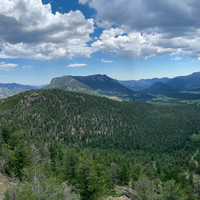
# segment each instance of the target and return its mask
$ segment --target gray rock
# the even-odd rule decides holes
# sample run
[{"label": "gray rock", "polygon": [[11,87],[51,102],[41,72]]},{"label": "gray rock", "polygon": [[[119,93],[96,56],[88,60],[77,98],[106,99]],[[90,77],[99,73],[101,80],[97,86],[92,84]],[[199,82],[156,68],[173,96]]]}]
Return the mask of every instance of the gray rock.
[{"label": "gray rock", "polygon": [[8,178],[5,176],[0,172],[0,182],[3,183],[9,182]]},{"label": "gray rock", "polygon": [[125,189],[124,187],[123,193],[124,197],[128,200],[141,200],[140,196],[138,195],[137,191],[135,191],[130,188],[126,187]]}]

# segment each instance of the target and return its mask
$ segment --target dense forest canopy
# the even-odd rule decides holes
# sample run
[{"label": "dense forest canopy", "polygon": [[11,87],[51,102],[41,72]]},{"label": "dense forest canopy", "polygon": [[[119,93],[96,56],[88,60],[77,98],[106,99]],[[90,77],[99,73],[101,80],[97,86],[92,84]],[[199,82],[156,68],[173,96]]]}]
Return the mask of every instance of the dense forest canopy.
[{"label": "dense forest canopy", "polygon": [[[200,119],[200,110],[199,106],[163,103],[155,104],[140,102],[120,102],[101,97],[81,93],[69,92],[58,89],[27,91],[0,101],[1,140],[0,144],[1,160],[0,166],[1,172],[12,178],[16,178],[20,181],[16,188],[18,199],[26,199],[37,182],[39,189],[35,188],[30,199],[45,198],[45,195],[50,194],[48,199],[58,199],[59,194],[64,199],[96,199],[111,195],[117,195],[114,190],[116,185],[129,185],[140,199],[158,198],[167,199],[166,195],[170,195],[169,188],[173,188],[175,199],[183,198],[190,199],[198,199],[199,189],[198,176],[200,172],[200,153],[198,148],[200,143],[199,123]],[[153,187],[151,191],[146,190],[142,192],[141,187],[149,184]],[[10,193],[8,189],[5,198],[10,199]],[[47,185],[53,189],[46,192]],[[23,191],[27,194],[23,198]],[[24,181],[28,183],[23,185]]]}]

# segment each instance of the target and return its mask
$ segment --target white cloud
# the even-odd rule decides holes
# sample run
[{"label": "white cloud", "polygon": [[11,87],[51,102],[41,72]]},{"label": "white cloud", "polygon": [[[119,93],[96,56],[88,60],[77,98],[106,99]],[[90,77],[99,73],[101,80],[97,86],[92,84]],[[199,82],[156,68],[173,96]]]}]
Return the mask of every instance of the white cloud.
[{"label": "white cloud", "polygon": [[74,64],[70,64],[65,67],[80,67],[87,66],[87,64],[76,63]]},{"label": "white cloud", "polygon": [[10,63],[0,62],[0,70],[9,71],[13,68],[19,65],[17,64]]},{"label": "white cloud", "polygon": [[159,4],[157,0],[147,1],[149,0],[104,0],[90,0],[89,5],[97,11],[97,20],[109,22],[109,23],[121,26],[129,26],[132,30],[137,31],[142,31],[146,29],[155,28],[157,27],[166,33],[177,33],[182,35],[189,31],[188,28],[191,29],[195,27],[200,27],[200,24],[198,23],[200,15],[200,4],[199,0],[187,1],[189,0],[167,0],[159,0]]},{"label": "white cloud", "polygon": [[110,60],[107,60],[101,59],[102,62],[107,63],[112,63],[114,61]]},{"label": "white cloud", "polygon": [[182,60],[182,57],[176,56],[175,58],[171,58],[171,60]]},{"label": "white cloud", "polygon": [[111,54],[116,57],[130,58],[132,59],[139,58],[146,59],[149,57],[154,56],[158,57],[160,56],[178,54],[183,53],[183,56],[187,56],[193,58],[200,57],[200,32],[196,35],[192,37],[187,37],[189,36],[170,38],[165,38],[165,34],[159,33],[154,34],[153,32],[149,33],[149,30],[143,32],[143,34],[140,32],[130,30],[130,28],[125,26],[120,28],[121,27],[112,28],[109,30],[104,30],[99,39],[93,42],[92,46],[95,52],[99,50],[106,53]]},{"label": "white cloud", "polygon": [[26,66],[26,65],[22,67],[23,69],[28,68],[29,69],[33,67],[34,66]]},{"label": "white cloud", "polygon": [[88,1],[89,0],[78,0],[78,3],[81,4],[85,5]]},{"label": "white cloud", "polygon": [[44,5],[41,0],[0,0],[0,40],[0,58],[21,58],[46,59],[70,59],[73,57],[89,57],[93,52],[92,48],[86,44],[91,41],[90,34],[94,32],[94,24],[93,19],[86,19],[82,12],[78,10],[63,14],[57,12],[53,14],[51,9],[51,5],[49,4]]},{"label": "white cloud", "polygon": [[[50,4],[43,5],[42,0],[0,0],[0,58],[26,58],[47,60],[54,59],[71,59],[74,57],[90,57],[93,52],[102,51],[117,57],[133,58],[141,58],[145,59],[152,56],[159,56],[179,54],[181,51],[183,56],[187,56],[193,58],[200,58],[200,25],[199,21],[200,15],[200,0],[194,0],[190,1],[186,0],[158,0],[140,0],[79,0],[78,2],[83,5],[87,3],[96,10],[95,19],[86,19],[82,12],[78,10],[63,14],[57,12],[53,15]],[[94,32],[94,20],[99,27],[101,27],[105,29],[99,38],[91,39],[90,34]],[[87,44],[93,40],[91,47]]]},{"label": "white cloud", "polygon": [[178,54],[182,52],[183,56],[187,56],[192,58],[196,58],[200,57],[200,25],[199,21],[200,15],[200,1],[198,0],[189,1],[185,0],[176,0],[178,1],[170,0],[159,0],[159,4],[157,0],[111,0],[91,0],[89,3],[90,7],[94,8],[97,12],[95,20],[99,26],[105,28],[99,39],[92,44],[95,51],[100,50],[109,54],[112,54],[117,57],[127,57],[133,59],[137,57],[146,59],[147,57],[154,56],[160,56]]}]

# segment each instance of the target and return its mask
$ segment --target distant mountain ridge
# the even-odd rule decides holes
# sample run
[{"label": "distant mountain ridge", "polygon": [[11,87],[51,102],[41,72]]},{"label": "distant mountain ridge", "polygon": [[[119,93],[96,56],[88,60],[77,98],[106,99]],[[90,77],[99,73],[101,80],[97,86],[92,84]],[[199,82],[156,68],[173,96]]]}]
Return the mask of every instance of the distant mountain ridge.
[{"label": "distant mountain ridge", "polygon": [[[67,91],[71,91],[90,94],[92,95],[105,96],[109,98],[118,100],[137,101],[147,101],[152,98],[156,94],[161,94],[166,95],[172,97],[176,97],[178,96],[185,99],[192,96],[191,94],[183,94],[183,92],[188,91],[193,91],[197,92],[200,91],[200,72],[196,72],[186,76],[179,76],[170,79],[166,77],[162,78],[142,79],[137,81],[133,80],[129,81],[120,81],[111,78],[106,75],[99,74],[87,76],[66,76],[53,78],[50,83],[50,84],[43,87],[41,86],[35,86],[25,85],[13,83],[5,83],[7,84],[0,83],[0,99],[4,98],[23,92],[27,90],[38,89],[42,87],[44,89],[51,89],[55,88],[62,89]],[[196,99],[200,97],[193,95]]]},{"label": "distant mountain ridge", "polygon": [[[176,88],[173,89],[171,86],[172,91],[174,91],[177,89],[178,91],[182,91],[186,90],[187,91],[196,89],[197,91],[199,87],[199,91],[200,89],[200,72],[196,72],[186,76],[178,76],[174,78],[168,79],[170,78],[165,78],[157,79],[159,78],[147,79],[142,79],[138,81],[118,81],[122,84],[128,88],[134,91],[141,92],[152,92],[159,88],[158,86],[161,81],[163,84],[170,85]],[[163,87],[163,89],[166,88],[168,87]],[[160,87],[162,86],[161,84]]]},{"label": "distant mountain ridge", "polygon": [[66,91],[80,92],[89,94],[94,95],[102,96],[106,96],[110,98],[121,100],[135,101],[135,100],[143,98],[147,98],[148,95],[142,95],[131,90],[121,84],[115,79],[110,78],[106,75],[96,74],[98,75],[82,76],[65,76],[57,78],[52,79],[52,80],[49,85],[43,88],[44,89],[51,89],[55,88],[58,89],[62,89]]},{"label": "distant mountain ridge", "polygon": [[153,83],[152,85],[142,90],[142,92],[148,92],[146,93],[156,91],[158,89],[162,86],[166,84],[160,81],[157,82]]},{"label": "distant mountain ridge", "polygon": [[127,81],[119,80],[119,84],[120,83],[130,89],[134,91],[139,91],[143,90],[143,89],[148,87],[157,82],[161,82],[165,83],[169,80],[170,80],[169,78],[165,77],[163,78],[157,78],[147,79],[143,79],[137,80],[139,81],[133,80]]},{"label": "distant mountain ridge", "polygon": [[14,83],[0,83],[0,99],[3,98],[4,98],[15,95],[22,92],[29,90],[38,89],[42,87],[38,86],[25,85]]}]

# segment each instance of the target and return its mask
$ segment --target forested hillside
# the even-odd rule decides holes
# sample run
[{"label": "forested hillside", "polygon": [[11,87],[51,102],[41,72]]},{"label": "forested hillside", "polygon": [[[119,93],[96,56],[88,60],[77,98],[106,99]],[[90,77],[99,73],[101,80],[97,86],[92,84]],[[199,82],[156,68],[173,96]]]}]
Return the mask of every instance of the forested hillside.
[{"label": "forested hillside", "polygon": [[153,96],[148,94],[142,94],[134,92],[121,84],[115,79],[113,79],[105,75],[97,74],[98,75],[84,76],[65,76],[52,79],[51,83],[43,88],[44,89],[62,89],[66,91],[79,92],[88,94],[93,95],[102,96],[117,100],[123,100],[132,102],[135,101],[146,101],[152,99]]},{"label": "forested hillside", "polygon": [[[46,90],[28,91],[0,101],[1,141],[1,171],[11,177],[16,176],[21,182],[18,186],[18,196],[22,199],[23,194],[22,190],[29,194],[34,186],[35,179],[39,185],[43,199],[48,192],[44,189],[47,185],[52,187],[50,199],[59,199],[58,195],[63,195],[63,199],[67,198],[63,191],[72,199],[98,199],[104,196],[115,195],[115,185],[128,185],[133,188],[138,199],[148,199],[152,196],[152,199],[165,199],[165,195],[171,195],[167,188],[171,187],[177,198],[182,197],[190,199],[199,198],[199,187],[197,179],[200,172],[200,154],[198,148],[200,144],[199,126],[200,116],[200,110],[199,106],[172,104],[152,104],[137,102],[132,103],[115,101],[102,97],[93,96],[86,94],[65,91],[58,89]],[[154,188],[150,191],[141,191],[141,185],[145,186],[149,183]],[[32,199],[38,199],[39,194],[38,190],[32,193]],[[9,189],[5,198],[9,199]],[[23,186],[24,181],[29,182]],[[141,196],[146,194],[145,198]]]}]

